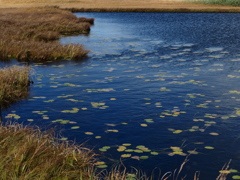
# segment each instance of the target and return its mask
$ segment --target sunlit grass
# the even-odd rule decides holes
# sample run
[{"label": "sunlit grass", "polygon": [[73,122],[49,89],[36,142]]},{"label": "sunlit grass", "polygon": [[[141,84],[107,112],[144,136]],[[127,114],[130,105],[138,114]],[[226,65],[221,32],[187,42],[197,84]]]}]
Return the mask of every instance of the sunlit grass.
[{"label": "sunlit grass", "polygon": [[48,7],[48,8],[8,9],[1,9],[0,12],[0,59],[8,59],[15,58],[19,60],[44,60],[67,59],[78,59],[85,56],[88,52],[88,50],[85,50],[83,46],[78,44],[62,45],[57,41],[61,36],[66,35],[81,34],[85,34],[89,33],[91,24],[93,24],[93,19],[78,18],[70,12],[65,10],[61,10],[57,8],[52,8]]},{"label": "sunlit grass", "polygon": [[20,100],[28,97],[29,83],[29,72],[30,68],[29,67],[21,66],[12,66],[6,68],[0,69],[0,106],[3,107]]}]

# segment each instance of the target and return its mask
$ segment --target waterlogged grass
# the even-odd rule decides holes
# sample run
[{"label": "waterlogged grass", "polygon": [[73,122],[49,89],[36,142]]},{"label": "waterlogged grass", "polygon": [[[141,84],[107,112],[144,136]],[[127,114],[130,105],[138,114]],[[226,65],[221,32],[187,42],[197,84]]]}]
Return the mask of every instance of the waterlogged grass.
[{"label": "waterlogged grass", "polygon": [[29,75],[30,67],[20,66],[12,66],[6,68],[0,69],[0,107],[8,106],[10,104],[20,100],[28,97],[29,95],[29,82],[30,84]]},{"label": "waterlogged grass", "polygon": [[62,45],[57,41],[61,36],[66,35],[81,34],[85,34],[89,33],[91,24],[93,24],[93,19],[78,18],[68,11],[57,9],[59,8],[52,8],[48,8],[16,9],[0,9],[0,28],[1,32],[0,37],[0,59],[8,59],[15,58],[19,60],[45,60],[68,59],[78,59],[84,57],[88,52],[88,50],[85,50],[83,46],[78,44]]},{"label": "waterlogged grass", "polygon": [[240,1],[238,0],[196,0],[192,2],[201,3],[208,4],[223,5],[238,6],[240,6]]}]

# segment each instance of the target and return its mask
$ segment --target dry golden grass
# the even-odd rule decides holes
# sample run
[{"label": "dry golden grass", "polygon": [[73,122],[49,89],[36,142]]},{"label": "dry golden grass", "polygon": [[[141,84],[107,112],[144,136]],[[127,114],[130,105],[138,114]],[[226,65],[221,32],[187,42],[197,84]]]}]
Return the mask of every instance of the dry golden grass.
[{"label": "dry golden grass", "polygon": [[0,108],[6,107],[15,102],[28,97],[29,95],[29,82],[30,84],[29,77],[29,72],[30,68],[28,67],[12,66],[6,68],[0,69]]},{"label": "dry golden grass", "polygon": [[23,8],[26,7],[36,7],[53,6],[55,5],[61,8],[65,8],[69,9],[73,8],[80,9],[100,11],[103,9],[108,11],[109,9],[112,11],[118,9],[122,11],[127,9],[135,11],[139,9],[153,9],[156,11],[166,12],[170,11],[171,12],[180,11],[178,10],[189,12],[214,12],[214,10],[217,12],[240,12],[240,8],[238,7],[225,6],[204,4],[197,4],[192,2],[197,0],[10,0],[12,1],[6,0],[0,0],[0,8],[13,7]]},{"label": "dry golden grass", "polygon": [[92,24],[94,19],[78,18],[70,12],[65,10],[61,10],[56,8],[19,8],[17,9],[0,9],[0,59],[4,59],[15,58],[21,60],[37,60],[35,61],[44,60],[69,59],[77,59],[85,56],[89,52],[84,49],[82,45],[76,44],[66,45],[62,45],[57,41],[61,35],[71,35],[76,34],[89,33],[91,24]]}]

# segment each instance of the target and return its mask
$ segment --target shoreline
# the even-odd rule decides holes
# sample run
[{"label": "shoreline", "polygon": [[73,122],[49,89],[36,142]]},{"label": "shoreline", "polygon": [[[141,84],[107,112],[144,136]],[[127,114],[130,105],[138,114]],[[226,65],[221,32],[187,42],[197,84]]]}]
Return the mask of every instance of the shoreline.
[{"label": "shoreline", "polygon": [[32,2],[35,0],[26,0],[22,3],[17,1],[18,0],[13,0],[13,2],[9,3],[4,0],[0,0],[0,9],[9,8],[25,8],[44,7],[48,6],[53,7],[59,7],[60,9],[64,9],[69,10],[73,12],[178,12],[215,13],[240,13],[240,7],[229,6],[217,5],[209,5],[196,3],[192,3],[179,0],[145,0],[147,1],[139,0],[128,0],[130,1],[124,0],[119,1],[113,0],[76,0],[68,1],[67,3],[62,0],[50,0],[50,2],[44,2],[44,0],[36,1],[38,2]]}]

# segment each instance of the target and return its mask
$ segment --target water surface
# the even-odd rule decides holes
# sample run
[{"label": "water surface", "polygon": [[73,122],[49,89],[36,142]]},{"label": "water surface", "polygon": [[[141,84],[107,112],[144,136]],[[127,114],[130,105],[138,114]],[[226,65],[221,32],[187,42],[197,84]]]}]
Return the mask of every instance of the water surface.
[{"label": "water surface", "polygon": [[[31,98],[22,102],[3,112],[4,116],[49,128],[57,125],[57,129],[61,130],[62,137],[82,143],[87,141],[87,146],[93,148],[107,158],[103,159],[109,166],[119,164],[120,157],[126,166],[132,166],[140,168],[149,173],[156,167],[160,167],[164,173],[179,167],[189,153],[194,153],[189,156],[190,161],[186,164],[184,172],[188,174],[187,179],[193,179],[194,172],[201,171],[200,179],[216,179],[218,172],[226,162],[232,159],[230,168],[239,170],[240,148],[239,144],[240,88],[239,80],[240,76],[240,55],[239,51],[240,43],[240,35],[239,14],[169,13],[76,13],[80,16],[95,18],[95,24],[92,28],[89,36],[77,36],[65,37],[61,38],[61,43],[79,43],[91,50],[89,57],[79,61],[69,61],[65,60],[54,63],[50,62],[46,64],[38,63],[33,64],[34,73],[33,78],[35,82],[31,90]],[[238,173],[230,173],[229,180],[232,176]],[[1,66],[7,65],[3,62]]]}]

